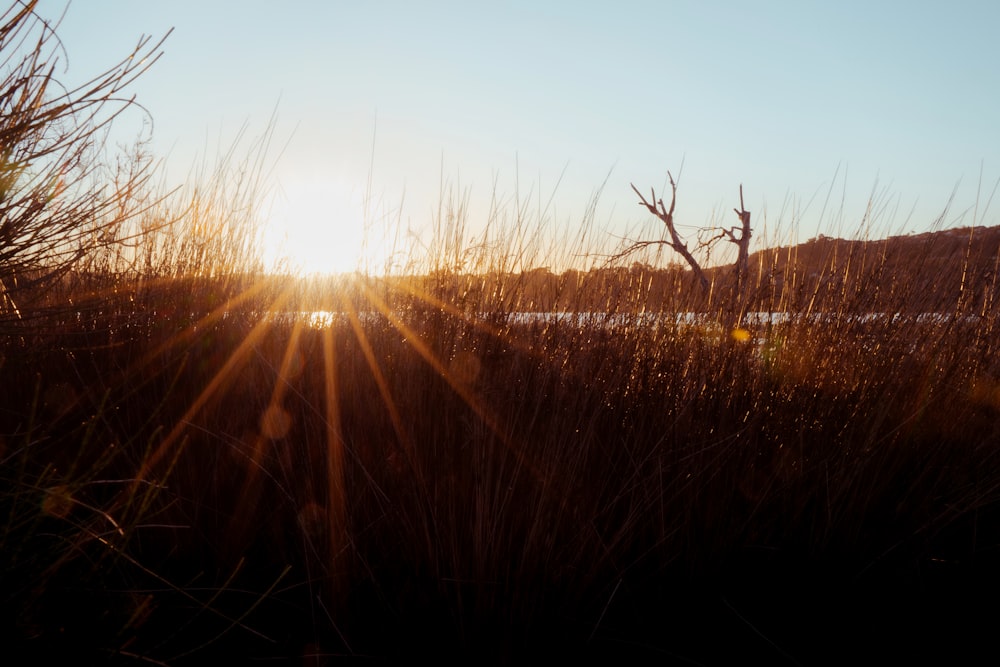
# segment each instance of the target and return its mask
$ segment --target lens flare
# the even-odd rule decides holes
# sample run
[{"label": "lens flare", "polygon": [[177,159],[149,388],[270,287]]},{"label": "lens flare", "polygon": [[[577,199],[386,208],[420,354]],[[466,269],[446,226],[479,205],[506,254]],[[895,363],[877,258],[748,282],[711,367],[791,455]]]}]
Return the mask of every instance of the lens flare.
[{"label": "lens flare", "polygon": [[731,331],[730,336],[733,340],[741,343],[751,341],[751,333],[747,330],[743,328],[736,328]]}]

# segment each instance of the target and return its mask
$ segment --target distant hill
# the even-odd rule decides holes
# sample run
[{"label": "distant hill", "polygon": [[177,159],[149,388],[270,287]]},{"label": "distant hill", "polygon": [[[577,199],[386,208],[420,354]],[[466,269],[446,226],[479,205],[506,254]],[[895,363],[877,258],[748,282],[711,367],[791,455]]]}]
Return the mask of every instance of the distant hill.
[{"label": "distant hill", "polygon": [[[991,307],[998,295],[998,269],[1000,265],[1000,227],[981,227],[952,229],[873,240],[849,240],[820,236],[801,244],[767,249],[753,253],[749,261],[758,295],[768,292],[779,294],[802,305],[801,300],[815,295],[867,301],[880,309],[952,310],[957,307],[973,311]],[[712,275],[718,279],[729,271],[728,267],[713,270]]]},{"label": "distant hill", "polygon": [[[886,312],[945,312],[980,313],[991,310],[1000,298],[1000,226],[952,229],[876,240],[849,240],[820,236],[800,244],[765,249],[750,254],[747,309],[763,311]],[[689,270],[677,263],[662,269],[634,261],[631,265],[608,266],[587,271],[569,270],[557,274],[544,267],[518,273],[458,274],[444,271],[431,275],[365,279],[370,285],[381,284],[403,300],[393,306],[405,307],[406,299],[447,305],[449,309],[469,313],[537,312],[552,311],[628,312],[714,310],[731,303],[731,266],[714,267],[705,271],[712,283],[711,294],[705,295]],[[306,291],[302,309],[339,309],[340,278],[317,282]]]}]

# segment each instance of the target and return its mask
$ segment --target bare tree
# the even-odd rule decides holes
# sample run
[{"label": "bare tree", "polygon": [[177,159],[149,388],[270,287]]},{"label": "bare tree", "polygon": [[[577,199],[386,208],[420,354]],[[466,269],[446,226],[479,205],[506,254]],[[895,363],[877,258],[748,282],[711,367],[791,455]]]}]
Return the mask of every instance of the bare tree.
[{"label": "bare tree", "polygon": [[62,276],[89,253],[122,241],[128,224],[151,204],[145,195],[153,167],[151,161],[140,161],[121,171],[107,146],[111,124],[128,108],[138,108],[133,98],[125,96],[125,90],[157,60],[164,38],[155,43],[148,37],[141,37],[133,51],[115,65],[78,86],[66,87],[57,78],[57,68],[66,57],[53,24],[36,14],[37,0],[16,1],[0,14],[0,320],[22,317],[22,296],[40,294],[40,289]]},{"label": "bare tree", "polygon": [[716,242],[724,239],[736,245],[738,250],[736,260],[733,265],[734,287],[736,295],[743,295],[745,290],[747,277],[749,270],[749,245],[752,234],[751,223],[751,213],[745,209],[742,183],[740,189],[740,209],[733,208],[740,221],[740,225],[719,229],[718,233],[702,242],[704,246],[711,246]]},{"label": "bare tree", "polygon": [[[668,208],[661,199],[656,197],[655,189],[651,189],[651,198],[647,200],[633,183],[631,187],[639,197],[642,205],[665,224],[668,237],[655,240],[631,241],[627,248],[613,257],[619,259],[642,249],[655,245],[666,245],[682,256],[696,277],[703,291],[707,294],[711,290],[711,285],[700,263],[679,233],[674,218],[677,190],[677,183],[672,175],[668,170],[668,177],[671,188],[671,201]],[[749,262],[749,245],[752,234],[751,223],[751,213],[744,208],[743,189],[741,184],[740,189],[740,209],[734,209],[740,221],[740,225],[711,231],[717,232],[699,243],[698,249],[706,249],[723,239],[735,244],[738,250],[736,262],[733,267],[735,296],[743,295],[746,286]]]},{"label": "bare tree", "polygon": [[710,286],[708,279],[698,261],[689,250],[686,243],[677,231],[674,216],[676,202],[677,186],[672,174],[668,170],[668,176],[672,192],[669,210],[664,204],[662,198],[657,199],[655,189],[651,189],[651,197],[652,203],[644,197],[635,185],[631,184],[632,188],[640,198],[640,203],[664,223],[669,235],[669,239],[663,239],[647,241],[635,241],[621,253],[615,256],[619,258],[649,246],[659,244],[668,246],[683,257],[696,276],[703,290],[707,292]]}]

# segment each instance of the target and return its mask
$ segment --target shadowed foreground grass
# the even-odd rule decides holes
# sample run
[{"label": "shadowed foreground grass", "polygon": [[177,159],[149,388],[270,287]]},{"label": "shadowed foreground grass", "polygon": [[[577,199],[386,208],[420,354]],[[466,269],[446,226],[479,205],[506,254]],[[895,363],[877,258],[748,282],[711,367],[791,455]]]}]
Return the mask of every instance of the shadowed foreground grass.
[{"label": "shadowed foreground grass", "polygon": [[600,325],[523,320],[501,310],[474,317],[435,300],[409,282],[368,280],[343,287],[338,314],[327,327],[260,316],[258,305],[182,320],[168,306],[193,293],[165,291],[152,302],[6,336],[0,370],[2,625],[8,644],[33,656],[183,664],[221,659],[394,660],[418,656],[491,658],[501,662],[537,662],[574,657],[713,664],[754,658],[789,664],[954,655],[988,645],[994,625],[1000,534],[1000,376],[993,318],[963,314],[931,319],[799,318],[738,333],[666,320],[657,327],[624,312]]},{"label": "shadowed foreground grass", "polygon": [[[468,192],[443,184],[428,240],[398,228],[390,268],[410,276],[305,282],[262,276],[262,224],[273,123],[241,162],[237,143],[187,187],[158,195],[145,132],[130,149],[111,150],[109,124],[136,106],[126,88],[157,60],[161,43],[145,38],[121,62],[77,89],[54,80],[64,47],[33,1],[16,3],[0,17],[0,58],[6,65],[0,133],[0,627],[4,664],[188,664],[394,662],[424,657],[518,664],[608,660],[684,664],[881,662],[970,656],[993,645],[1000,566],[1000,365],[996,341],[1000,235],[983,229],[954,230],[942,255],[937,236],[871,243],[826,239],[754,254],[745,283],[712,268],[708,293],[676,267],[598,265],[604,243],[595,225],[599,187],[580,222],[561,227],[519,197],[495,196],[482,225],[469,220]],[[392,232],[403,216],[379,211],[365,195],[366,227]],[[868,239],[884,205],[874,194],[860,234]],[[664,264],[653,240],[644,259]]]}]

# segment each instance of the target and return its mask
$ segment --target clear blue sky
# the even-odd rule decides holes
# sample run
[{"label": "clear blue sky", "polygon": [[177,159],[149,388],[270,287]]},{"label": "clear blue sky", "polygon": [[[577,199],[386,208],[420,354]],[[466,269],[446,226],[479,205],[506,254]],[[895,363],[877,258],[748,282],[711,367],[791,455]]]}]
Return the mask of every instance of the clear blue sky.
[{"label": "clear blue sky", "polygon": [[[1000,225],[1000,201],[983,216],[981,207],[1000,174],[1000,2],[850,1],[475,2],[346,2],[338,0],[170,0],[77,0],[70,5],[59,32],[70,55],[68,80],[91,75],[128,54],[141,34],[161,35],[173,28],[162,59],[133,88],[155,119],[155,150],[168,158],[169,178],[182,182],[199,155],[213,156],[246,121],[258,135],[277,106],[276,140],[289,146],[275,162],[272,241],[309,269],[325,260],[342,269],[354,259],[361,234],[361,203],[374,147],[373,184],[385,212],[401,209],[402,224],[426,241],[443,169],[447,182],[470,190],[472,224],[483,220],[495,180],[499,195],[548,199],[564,171],[547,214],[553,227],[570,228],[582,219],[591,196],[611,172],[597,209],[595,238],[660,233],[656,222],[639,207],[629,185],[663,187],[667,168],[681,175],[676,219],[696,227],[720,219],[732,223],[741,182],[762,241],[803,241],[817,233],[856,234],[873,188],[884,193],[891,213],[882,214],[877,231],[922,231],[932,226],[958,183],[957,198],[944,226],[969,225],[983,167],[979,224]],[[843,219],[819,215],[832,181],[837,205],[846,192]],[[41,13],[55,17],[65,8],[65,0],[41,0]]]}]

